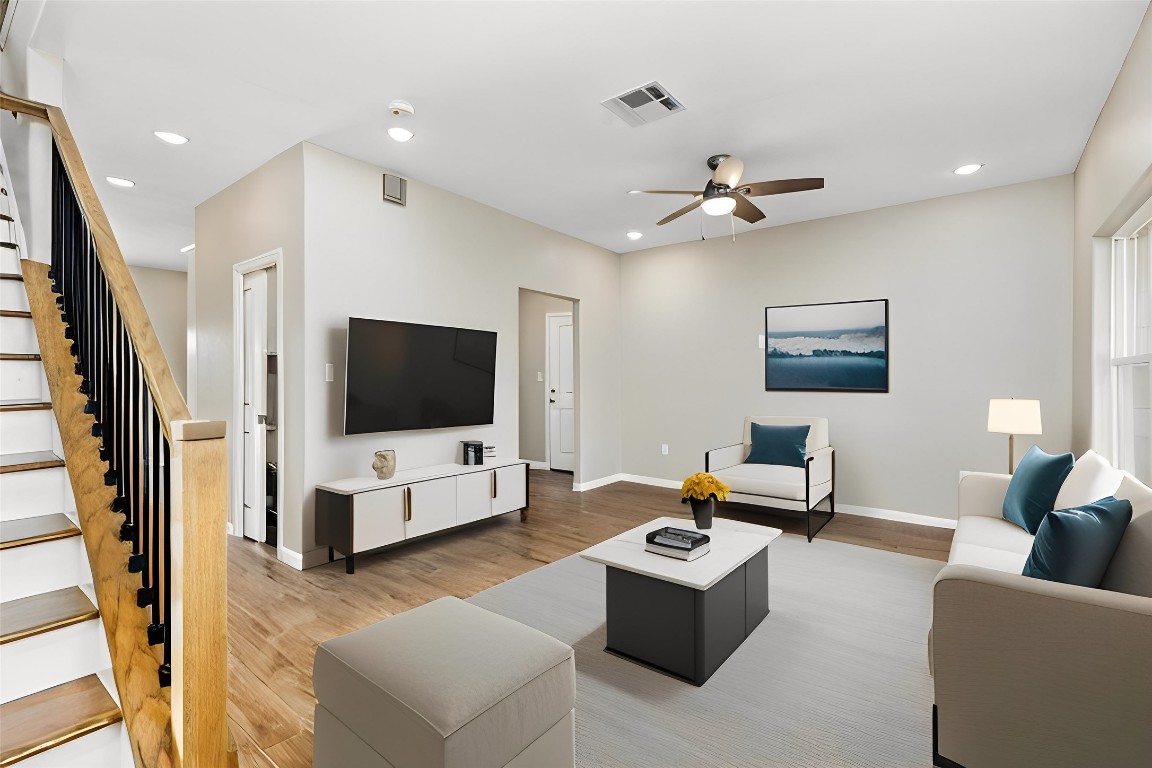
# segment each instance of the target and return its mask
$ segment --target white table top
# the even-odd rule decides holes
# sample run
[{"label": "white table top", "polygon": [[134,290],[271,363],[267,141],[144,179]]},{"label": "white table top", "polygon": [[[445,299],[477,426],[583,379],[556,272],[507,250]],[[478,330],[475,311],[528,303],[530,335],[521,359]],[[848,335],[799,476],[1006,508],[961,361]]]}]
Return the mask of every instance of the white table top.
[{"label": "white table top", "polygon": [[712,528],[701,531],[710,537],[709,552],[693,561],[688,561],[648,552],[644,549],[646,533],[667,526],[696,531],[693,521],[679,518],[662,517],[632,529],[580,552],[580,556],[595,562],[697,589],[707,589],[722,579],[774,540],[783,532],[779,529],[724,519],[714,518]]},{"label": "white table top", "polygon": [[528,460],[517,458],[501,458],[485,457],[483,465],[446,464],[416,468],[397,471],[391,479],[380,480],[373,476],[349,478],[329,482],[315,486],[320,489],[343,495],[348,495],[434,479],[490,470],[520,464],[529,464]]}]

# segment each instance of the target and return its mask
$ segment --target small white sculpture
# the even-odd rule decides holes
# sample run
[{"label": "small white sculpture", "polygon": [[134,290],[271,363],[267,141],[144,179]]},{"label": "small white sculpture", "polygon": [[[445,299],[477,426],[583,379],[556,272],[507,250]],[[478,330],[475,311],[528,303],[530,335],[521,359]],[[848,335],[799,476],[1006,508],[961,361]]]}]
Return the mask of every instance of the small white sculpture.
[{"label": "small white sculpture", "polygon": [[394,450],[383,450],[375,452],[374,461],[372,467],[379,479],[384,480],[390,479],[394,476],[396,468],[396,459]]}]

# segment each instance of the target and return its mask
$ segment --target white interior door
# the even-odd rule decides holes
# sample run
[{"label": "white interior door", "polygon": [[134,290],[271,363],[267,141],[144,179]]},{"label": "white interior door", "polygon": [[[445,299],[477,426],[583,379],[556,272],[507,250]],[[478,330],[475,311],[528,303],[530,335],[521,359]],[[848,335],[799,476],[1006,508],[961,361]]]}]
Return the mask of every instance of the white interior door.
[{"label": "white interior door", "polygon": [[244,275],[243,305],[244,309],[244,406],[243,410],[244,448],[243,474],[244,536],[262,543],[266,538],[266,420],[268,395],[267,388],[268,314],[268,286],[266,269]]},{"label": "white interior door", "polygon": [[575,471],[574,370],[573,322],[571,314],[549,314],[547,318],[548,326],[548,377],[547,385],[549,437],[549,462],[551,469]]}]

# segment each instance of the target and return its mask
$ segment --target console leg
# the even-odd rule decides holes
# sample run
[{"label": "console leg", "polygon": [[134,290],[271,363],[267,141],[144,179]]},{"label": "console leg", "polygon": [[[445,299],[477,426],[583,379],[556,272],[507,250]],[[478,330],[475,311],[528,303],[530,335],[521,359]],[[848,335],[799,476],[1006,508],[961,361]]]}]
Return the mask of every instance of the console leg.
[{"label": "console leg", "polygon": [[354,555],[346,555],[346,574],[354,574],[355,570],[355,566]]},{"label": "console leg", "polygon": [[520,511],[520,516],[521,522],[528,522],[528,509],[523,507]]}]

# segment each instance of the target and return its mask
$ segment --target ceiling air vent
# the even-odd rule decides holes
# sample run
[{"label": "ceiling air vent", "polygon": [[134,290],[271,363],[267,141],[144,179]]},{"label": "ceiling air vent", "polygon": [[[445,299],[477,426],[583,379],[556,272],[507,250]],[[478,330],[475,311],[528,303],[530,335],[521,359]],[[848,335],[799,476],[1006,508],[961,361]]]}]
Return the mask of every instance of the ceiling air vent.
[{"label": "ceiling air vent", "polygon": [[642,86],[601,102],[601,104],[630,125],[634,127],[653,122],[684,110],[684,106],[655,80]]}]

